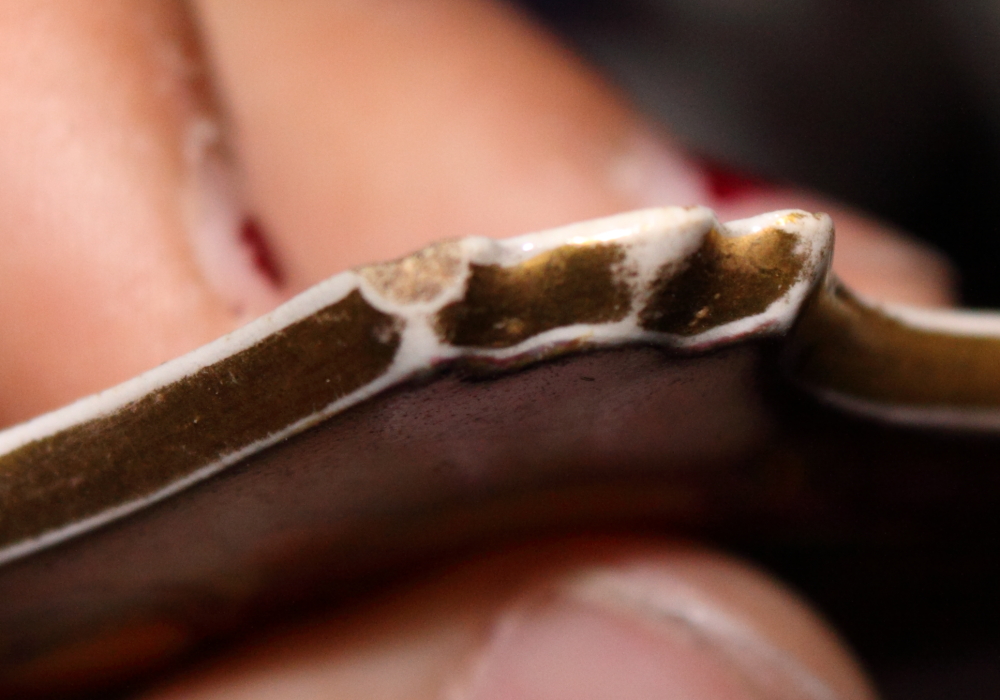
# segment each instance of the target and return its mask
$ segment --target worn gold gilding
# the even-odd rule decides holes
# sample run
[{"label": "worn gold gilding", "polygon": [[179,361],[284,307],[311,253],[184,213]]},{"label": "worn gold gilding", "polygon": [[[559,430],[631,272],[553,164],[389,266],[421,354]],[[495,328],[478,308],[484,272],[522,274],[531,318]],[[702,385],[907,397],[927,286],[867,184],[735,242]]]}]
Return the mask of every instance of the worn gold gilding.
[{"label": "worn gold gilding", "polygon": [[803,307],[790,339],[787,351],[792,375],[799,381],[813,387],[886,404],[929,407],[996,408],[1000,400],[1000,338],[953,335],[914,328],[863,304],[836,281],[818,291]]},{"label": "worn gold gilding", "polygon": [[398,303],[408,304],[431,301],[458,280],[464,270],[460,244],[455,241],[445,241],[428,247],[399,260],[367,266],[357,272],[382,296]]},{"label": "worn gold gilding", "polygon": [[[356,290],[345,298],[273,334],[252,347],[160,389],[110,415],[91,420],[0,456],[0,545],[15,542],[156,492],[176,479],[266,437],[316,412],[381,375],[393,360],[401,340],[398,320],[371,307]],[[274,382],[273,372],[281,367],[281,384]]]},{"label": "worn gold gilding", "polygon": [[667,264],[660,271],[647,304],[640,313],[640,323],[648,330],[688,336],[699,334],[718,326],[763,312],[775,301],[784,295],[803,273],[806,258],[805,254],[796,252],[797,236],[778,228],[770,228],[757,233],[734,238],[725,236],[713,229],[696,252],[681,262]]},{"label": "worn gold gilding", "polygon": [[437,318],[437,332],[446,342],[459,347],[472,346],[494,348],[510,347],[549,329],[580,323],[605,323],[620,320],[630,312],[631,290],[620,269],[626,254],[620,246],[614,244],[565,245],[508,268],[500,265],[473,265],[463,300],[444,306]]}]

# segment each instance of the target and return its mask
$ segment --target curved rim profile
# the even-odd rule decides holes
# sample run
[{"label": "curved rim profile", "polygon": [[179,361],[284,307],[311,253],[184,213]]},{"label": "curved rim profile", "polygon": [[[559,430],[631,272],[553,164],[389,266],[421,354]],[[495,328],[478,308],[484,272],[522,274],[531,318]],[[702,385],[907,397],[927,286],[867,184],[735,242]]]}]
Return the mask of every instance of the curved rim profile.
[{"label": "curved rim profile", "polygon": [[672,208],[643,210],[501,241],[473,238],[436,244],[405,258],[338,274],[247,326],[130,381],[0,433],[0,562],[12,561],[115,520],[180,491],[241,460],[415,376],[454,361],[476,361],[487,371],[502,371],[582,349],[632,344],[655,344],[682,353],[698,353],[755,338],[787,333],[803,304],[827,274],[832,248],[832,224],[827,216],[786,210],[722,225],[708,208]]}]

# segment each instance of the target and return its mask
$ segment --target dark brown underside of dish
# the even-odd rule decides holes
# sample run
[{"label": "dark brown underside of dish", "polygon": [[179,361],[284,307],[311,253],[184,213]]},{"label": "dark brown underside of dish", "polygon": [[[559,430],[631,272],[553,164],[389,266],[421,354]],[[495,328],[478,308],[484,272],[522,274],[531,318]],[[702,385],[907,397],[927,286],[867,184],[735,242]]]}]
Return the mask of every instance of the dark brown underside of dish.
[{"label": "dark brown underside of dish", "polygon": [[[99,530],[6,566],[0,579],[0,689],[13,695],[81,664],[160,663],[196,644],[308,601],[318,592],[324,600],[378,574],[459,549],[522,535],[627,526],[708,537],[771,561],[816,562],[796,580],[832,612],[846,599],[843,611],[868,611],[865,621],[841,617],[856,644],[891,650],[885,641],[907,644],[902,604],[928,594],[968,599],[971,589],[1000,581],[983,556],[967,547],[1000,537],[1000,443],[994,438],[931,433],[866,423],[815,404],[776,377],[778,344],[772,339],[692,357],[644,346],[580,353],[486,379],[466,377],[458,367],[398,388],[272,448],[183,493]],[[871,589],[871,559],[909,561],[918,546],[922,568],[880,572],[879,588]],[[933,578],[935,558],[974,575],[946,583]]]}]

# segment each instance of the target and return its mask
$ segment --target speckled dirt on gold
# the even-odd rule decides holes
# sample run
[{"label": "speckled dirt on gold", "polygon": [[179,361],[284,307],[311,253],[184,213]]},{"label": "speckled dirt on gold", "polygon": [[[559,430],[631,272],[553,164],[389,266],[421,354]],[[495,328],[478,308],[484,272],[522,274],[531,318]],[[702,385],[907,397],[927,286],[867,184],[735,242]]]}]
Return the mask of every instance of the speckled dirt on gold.
[{"label": "speckled dirt on gold", "polygon": [[[262,340],[256,345],[156,391],[110,415],[88,421],[0,456],[0,545],[11,543],[149,494],[200,467],[247,446],[310,415],[381,375],[393,360],[400,341],[400,321],[371,307],[356,290],[340,301]],[[273,376],[276,366],[282,368],[280,383]]]},{"label": "speckled dirt on gold", "polygon": [[625,317],[631,309],[631,289],[620,267],[626,252],[616,244],[564,245],[536,256],[520,264],[509,267],[497,265],[473,265],[463,300],[444,306],[437,318],[437,328],[441,338],[452,345],[497,348],[510,347],[547,330],[578,323],[590,324],[616,321]]}]

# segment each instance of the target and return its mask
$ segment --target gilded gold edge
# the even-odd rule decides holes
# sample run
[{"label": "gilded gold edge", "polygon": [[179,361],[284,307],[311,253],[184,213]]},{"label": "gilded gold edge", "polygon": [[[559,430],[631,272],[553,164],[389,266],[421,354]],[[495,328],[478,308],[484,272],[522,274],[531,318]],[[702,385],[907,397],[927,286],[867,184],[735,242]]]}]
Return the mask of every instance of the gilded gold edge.
[{"label": "gilded gold edge", "polygon": [[[783,362],[788,377],[796,385],[824,401],[851,412],[887,422],[954,429],[1000,430],[1000,315],[982,316],[992,322],[976,333],[951,331],[947,313],[929,315],[931,320],[918,325],[907,321],[905,313],[895,313],[859,298],[832,275],[806,301],[785,347]],[[937,329],[932,318],[940,318]]]},{"label": "gilded gold edge", "polygon": [[[271,435],[263,435],[211,464],[200,463],[180,477],[175,473],[156,491],[110,507],[105,503],[89,517],[76,517],[68,524],[38,531],[7,543],[8,547],[0,551],[0,562],[5,561],[100,525],[176,492],[257,450],[304,429],[335,413],[366,399],[412,375],[416,371],[425,370],[434,364],[435,357],[429,356],[418,362],[394,362],[374,380],[358,388],[320,411],[314,413]],[[680,339],[663,334],[643,333],[622,334],[619,327],[612,333],[602,334],[599,328],[579,329],[577,337],[560,340],[551,333],[542,333],[543,338],[530,338],[516,347],[506,348],[497,353],[488,348],[466,348],[459,352],[452,348],[440,348],[442,359],[481,355],[509,366],[518,355],[539,358],[577,351],[585,347],[603,347],[633,342],[672,346],[681,352],[698,352],[722,345],[735,339],[742,340],[753,332],[741,332],[730,338],[720,337],[700,343],[690,338]],[[340,283],[343,298],[359,288],[359,273],[344,273],[326,284],[327,303],[332,289]],[[275,334],[283,333],[287,326],[273,328],[271,334],[222,358],[222,362],[243,355],[251,356],[259,344]],[[25,443],[46,442],[87,422],[81,420],[67,428]],[[777,327],[773,320],[758,325],[756,332],[773,333]],[[67,494],[57,490],[48,494],[42,501],[65,498]],[[545,343],[553,344],[549,352],[540,352],[539,347]],[[321,310],[294,321],[302,322],[321,312]],[[194,369],[200,371],[215,365],[206,364]],[[132,401],[118,410],[125,410],[136,401]],[[33,503],[40,508],[45,508],[45,503]],[[572,245],[592,245],[592,241]],[[4,491],[10,492],[9,480]],[[453,277],[454,271],[448,269],[448,275]],[[0,455],[0,465],[6,455]],[[413,320],[401,319],[404,324]],[[7,479],[13,475],[8,470]]]}]

